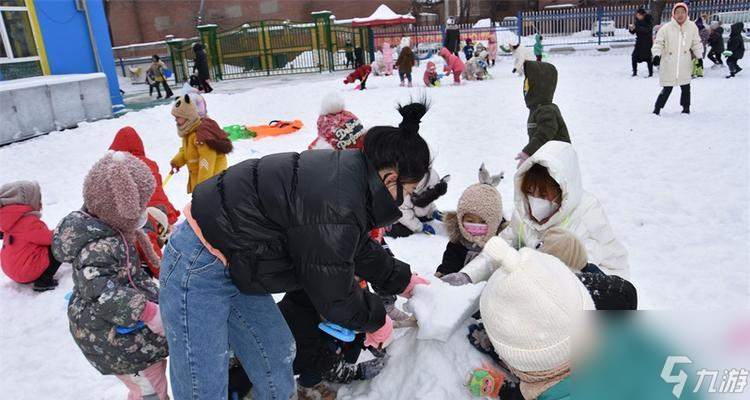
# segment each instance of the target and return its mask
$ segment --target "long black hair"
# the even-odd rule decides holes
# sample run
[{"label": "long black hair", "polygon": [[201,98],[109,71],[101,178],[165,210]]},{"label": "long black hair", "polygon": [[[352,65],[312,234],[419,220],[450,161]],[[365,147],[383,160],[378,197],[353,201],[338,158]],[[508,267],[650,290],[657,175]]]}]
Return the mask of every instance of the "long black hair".
[{"label": "long black hair", "polygon": [[429,172],[431,163],[430,151],[426,142],[419,133],[421,119],[429,108],[426,98],[403,106],[399,105],[398,110],[403,119],[398,127],[386,126],[379,126],[373,127],[366,133],[363,149],[364,154],[376,169],[395,168],[398,172],[400,183],[417,183]]}]

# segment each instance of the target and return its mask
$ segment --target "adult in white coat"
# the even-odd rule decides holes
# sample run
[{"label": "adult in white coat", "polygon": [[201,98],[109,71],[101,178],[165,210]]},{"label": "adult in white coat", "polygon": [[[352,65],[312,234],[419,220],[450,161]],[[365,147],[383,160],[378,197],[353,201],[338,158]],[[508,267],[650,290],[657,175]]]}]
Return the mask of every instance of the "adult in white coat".
[{"label": "adult in white coat", "polygon": [[654,59],[653,64],[659,66],[660,83],[663,88],[657,99],[653,113],[659,115],[660,111],[665,105],[674,87],[679,85],[681,89],[680,103],[683,108],[682,113],[690,114],[690,85],[693,67],[692,58],[698,58],[698,64],[702,66],[702,59],[703,48],[698,29],[695,23],[688,19],[688,7],[685,3],[679,2],[674,5],[672,12],[672,20],[661,27],[658,32],[652,48]]},{"label": "adult in white coat", "polygon": [[[516,249],[527,247],[536,248],[540,246],[544,233],[551,228],[556,227],[564,228],[577,236],[584,245],[588,254],[588,262],[595,264],[606,274],[629,279],[629,267],[626,249],[615,237],[602,207],[597,198],[583,189],[577,155],[571,144],[558,141],[549,141],[523,163],[515,174],[514,210],[510,225],[499,235]],[[469,263],[461,271],[474,283],[489,279],[497,266],[487,262],[481,262],[481,257],[478,262]],[[544,176],[545,171],[556,185],[529,185],[528,175]],[[550,190],[550,186],[559,188]]]}]

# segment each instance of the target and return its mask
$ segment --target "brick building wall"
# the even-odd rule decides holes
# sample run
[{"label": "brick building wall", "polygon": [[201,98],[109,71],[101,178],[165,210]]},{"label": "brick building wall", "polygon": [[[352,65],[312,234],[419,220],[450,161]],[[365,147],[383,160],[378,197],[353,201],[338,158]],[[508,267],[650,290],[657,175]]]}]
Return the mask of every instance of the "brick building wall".
[{"label": "brick building wall", "polygon": [[[205,0],[202,24],[214,23],[220,26],[220,32],[250,21],[278,19],[300,22],[312,21],[311,12],[325,10],[331,11],[339,19],[346,19],[369,16],[381,4],[386,4],[396,13],[408,13],[411,9],[411,0],[231,0]],[[200,9],[200,0],[108,0],[106,4],[114,46],[159,41],[169,34],[179,37],[187,37],[198,36],[195,28],[198,23],[197,17]]]}]

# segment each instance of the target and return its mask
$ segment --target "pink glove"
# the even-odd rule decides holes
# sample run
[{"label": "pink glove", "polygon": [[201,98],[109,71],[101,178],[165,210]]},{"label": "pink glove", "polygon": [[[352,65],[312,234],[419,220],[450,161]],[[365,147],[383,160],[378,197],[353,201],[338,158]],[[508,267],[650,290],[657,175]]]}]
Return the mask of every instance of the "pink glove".
[{"label": "pink glove", "polygon": [[408,299],[412,297],[412,293],[415,286],[420,284],[429,285],[431,282],[426,279],[420,277],[415,272],[411,277],[410,281],[403,293],[400,295]]},{"label": "pink glove", "polygon": [[367,332],[366,334],[366,338],[363,344],[367,347],[372,347],[378,349],[384,348],[388,346],[392,341],[393,329],[393,321],[390,317],[386,315],[384,325],[373,333]]},{"label": "pink glove", "polygon": [[516,157],[515,156],[515,160],[518,160],[517,168],[527,159],[529,158],[529,155],[522,151],[523,152],[518,153]]},{"label": "pink glove", "polygon": [[144,321],[147,327],[154,333],[161,336],[165,336],[163,324],[160,315],[159,308],[158,304],[148,301],[140,318],[140,319]]}]

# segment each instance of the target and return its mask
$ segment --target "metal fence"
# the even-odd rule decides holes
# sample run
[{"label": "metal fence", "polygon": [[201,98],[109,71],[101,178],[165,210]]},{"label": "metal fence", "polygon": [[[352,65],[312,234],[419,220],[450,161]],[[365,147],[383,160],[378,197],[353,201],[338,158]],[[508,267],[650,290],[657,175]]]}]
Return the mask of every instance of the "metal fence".
[{"label": "metal fence", "polygon": [[[629,33],[628,26],[633,23],[637,5],[582,8],[570,8],[518,13],[516,18],[507,18],[501,23],[494,24],[490,27],[477,27],[470,25],[459,25],[462,43],[469,37],[475,42],[481,41],[485,44],[490,35],[495,35],[499,44],[514,43],[520,42],[525,46],[534,46],[536,32],[541,33],[545,49],[575,46],[580,47],[594,47],[605,44],[626,43],[635,42],[635,36]],[[387,41],[393,46],[397,46],[402,38],[409,37],[412,48],[423,58],[436,52],[443,44],[445,26],[403,26],[391,28],[379,28],[373,30],[374,46],[376,50],[382,49],[382,44]],[[750,26],[750,0],[706,0],[690,2],[690,18],[693,20],[702,15],[707,26],[711,20],[720,20],[724,23],[745,22]],[[662,15],[663,22],[669,21],[673,4],[667,4]]]},{"label": "metal fence", "polygon": [[[590,45],[594,46],[611,43],[635,41],[634,36],[629,33],[628,26],[633,23],[637,6],[607,6],[601,7],[546,10],[537,12],[522,12],[518,14],[516,28],[518,32],[518,38],[524,46],[533,46],[537,31],[542,35],[544,47],[549,47]],[[707,26],[712,19],[722,20],[735,19],[730,22],[743,22],[750,23],[750,0],[705,0],[690,2],[689,15],[693,21],[702,15]],[[661,23],[670,21],[673,2],[666,5],[662,14]]]},{"label": "metal fence", "polygon": [[[216,27],[199,27],[200,37],[113,48],[116,61],[123,75],[142,81],[142,77],[134,75],[138,70],[145,71],[153,54],[161,55],[174,72],[174,78],[177,83],[186,81],[193,70],[192,44],[199,41],[206,47],[213,80],[342,70],[352,68],[357,48],[361,49],[366,63],[373,61],[375,52],[386,42],[397,48],[406,37],[418,58],[424,59],[436,54],[443,45],[445,26],[440,25],[430,26],[405,25],[371,28],[355,28],[339,23],[331,23],[330,18],[313,13],[315,23],[294,23],[287,21],[265,21],[248,23],[219,34]],[[618,42],[627,43],[636,40],[627,28],[633,22],[637,6],[608,6],[604,7],[559,9],[518,13],[516,18],[507,18],[501,23],[483,27],[460,24],[461,40],[471,39],[486,44],[489,37],[494,35],[499,45],[519,41],[526,46],[533,46],[536,33],[541,33],[546,49],[568,46],[595,46]],[[707,24],[713,20],[720,20],[724,23],[745,22],[750,26],[750,0],[704,0],[690,2],[690,17],[694,20],[701,15]],[[666,22],[671,16],[672,4],[667,4],[664,9],[662,20]]]}]

